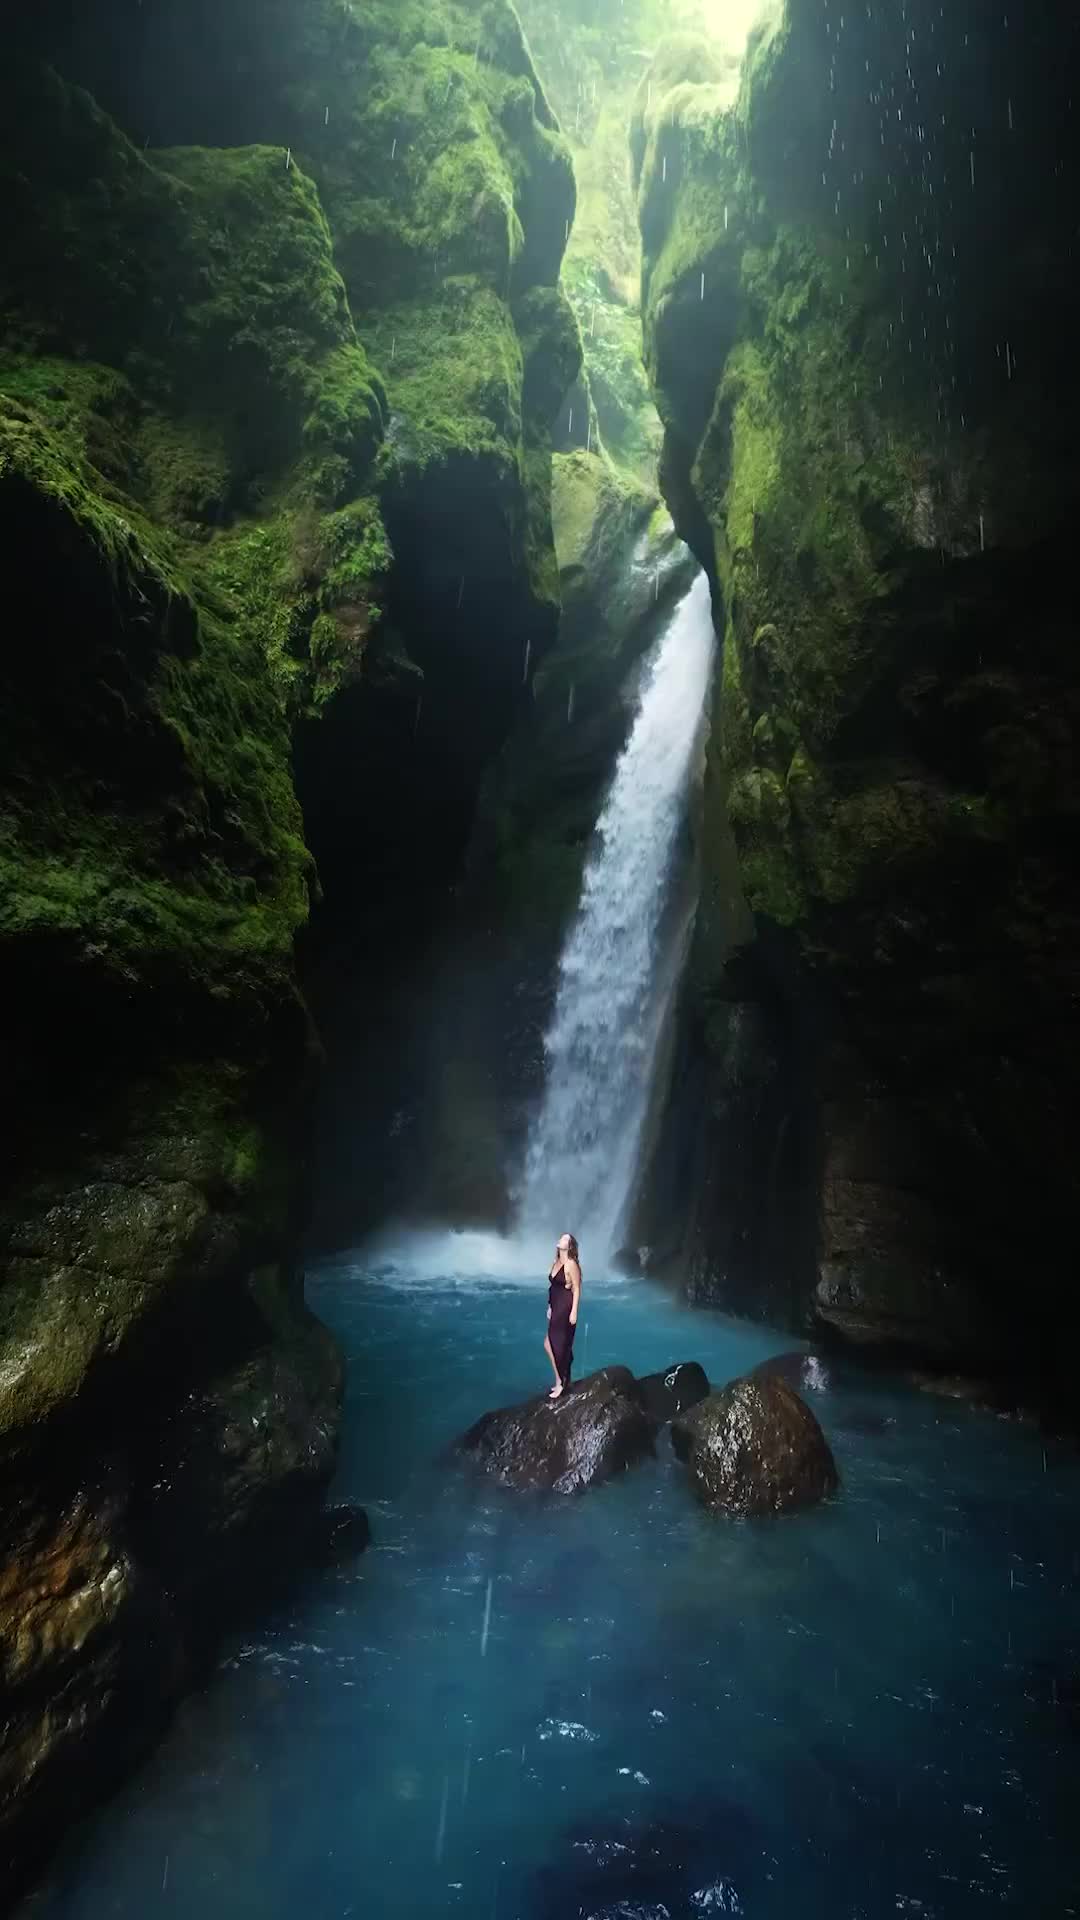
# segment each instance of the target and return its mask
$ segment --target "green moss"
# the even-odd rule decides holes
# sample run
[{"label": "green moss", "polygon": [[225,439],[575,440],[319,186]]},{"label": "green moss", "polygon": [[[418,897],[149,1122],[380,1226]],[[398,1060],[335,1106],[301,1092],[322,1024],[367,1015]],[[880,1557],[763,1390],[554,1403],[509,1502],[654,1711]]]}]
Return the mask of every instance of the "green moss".
[{"label": "green moss", "polygon": [[[7,575],[16,584],[49,546],[64,554],[72,583],[56,583],[82,600],[81,648],[98,661],[92,701],[85,691],[80,745],[60,770],[49,759],[51,676],[62,686],[72,639],[63,624],[51,632],[42,658],[8,665],[16,688],[4,707],[5,761],[12,796],[0,837],[0,932],[7,936],[78,935],[98,962],[133,980],[163,965],[206,981],[229,969],[229,955],[260,968],[288,965],[293,934],[306,915],[308,861],[289,773],[287,735],[256,643],[218,610],[198,609],[196,592],[182,571],[176,549],[151,530],[134,505],[105,497],[78,456],[34,414],[8,401],[0,412],[0,491],[6,504]],[[121,801],[131,759],[149,749],[158,755],[160,788],[144,807]],[[115,655],[116,633],[126,634],[134,651],[125,659]],[[230,990],[241,989],[243,965],[231,979]]]},{"label": "green moss", "polygon": [[131,437],[135,460],[133,477],[150,516],[191,540],[202,540],[208,527],[229,518],[229,507],[233,492],[233,467],[221,422],[209,416],[169,416],[144,412]]},{"label": "green moss", "polygon": [[[296,1156],[286,1150],[306,1051],[293,954],[313,878],[291,774],[291,727],[361,674],[376,688],[420,672],[380,617],[394,560],[382,511],[425,528],[458,510],[502,583],[500,617],[529,633],[536,662],[554,631],[560,589],[551,534],[548,414],[580,362],[578,327],[555,283],[575,200],[570,161],[506,0],[370,0],[360,9],[314,0],[302,9],[282,7],[252,48],[241,118],[252,145],[141,151],[85,95],[51,73],[22,70],[4,94],[0,184],[7,215],[0,271],[0,539],[11,598],[34,610],[0,661],[0,958],[18,1004],[33,980],[80,1057],[58,1126],[41,1111],[24,1182],[0,1226],[20,1247],[0,1289],[1,1429],[44,1419],[178,1303],[196,1328],[205,1298],[218,1318],[295,1227]],[[295,1344],[296,1304],[274,1280],[256,1288],[268,1326]],[[38,1068],[34,1031],[15,1061],[19,1090]]]},{"label": "green moss", "polygon": [[152,529],[134,504],[125,501],[118,491],[101,484],[83,456],[78,432],[52,430],[47,418],[0,389],[0,482],[12,489],[24,484],[38,494],[49,509],[69,515],[95,553],[114,588],[119,588],[132,572],[148,577],[159,592],[168,598],[186,598],[183,582],[172,561],[170,543],[155,538]]},{"label": "green moss", "polygon": [[374,354],[386,368],[396,422],[388,450],[391,459],[422,468],[458,452],[497,459],[508,467],[513,463],[521,433],[522,352],[508,307],[481,279],[455,276],[446,280],[426,301],[383,309],[367,330]]},{"label": "green moss", "polygon": [[787,28],[774,22],[754,42],[737,107],[728,80],[709,74],[698,50],[676,41],[660,57],[639,93],[634,139],[645,255],[646,340],[666,422],[693,452],[692,496],[710,524],[727,619],[719,713],[727,795],[747,896],[755,910],[788,925],[806,919],[816,901],[837,905],[873,888],[875,872],[939,852],[944,821],[930,785],[902,775],[870,787],[853,769],[838,788],[833,744],[895,655],[896,553],[918,533],[911,506],[925,462],[927,422],[909,407],[884,430],[880,415],[890,353],[862,255],[852,242],[772,216],[748,167],[748,129],[756,129],[755,88],[772,88],[783,65]]},{"label": "green moss", "polygon": [[306,505],[285,506],[259,522],[245,523],[211,541],[199,559],[199,573],[239,623],[250,643],[262,648],[285,713],[317,712],[343,684],[361,674],[368,642],[382,615],[382,593],[393,559],[377,502],[363,497],[328,515]]},{"label": "green moss", "polygon": [[600,267],[585,258],[574,235],[564,274],[564,284],[580,325],[588,389],[599,435],[608,454],[644,485],[654,484],[662,431],[642,361],[640,313],[636,307],[625,304]]},{"label": "green moss", "polygon": [[668,93],[646,150],[639,188],[639,210],[646,255],[646,274],[649,301],[657,306],[679,283],[699,273],[723,246],[726,235],[731,245],[730,211],[738,178],[737,152],[727,111],[728,91],[722,87],[707,88],[687,82]]},{"label": "green moss", "polygon": [[[782,418],[776,395],[771,386],[768,361],[755,344],[743,341],[730,355],[717,396],[717,407],[724,423],[719,433],[717,421],[709,426],[695,478],[706,510],[723,519],[726,542],[733,556],[753,549],[757,517],[768,512],[782,477]],[[719,467],[714,463],[718,439],[723,450]]]},{"label": "green moss", "polygon": [[576,315],[562,288],[534,288],[514,307],[514,318],[523,357],[523,412],[528,422],[545,432],[550,428],[557,409],[580,371],[583,355],[582,342]]},{"label": "green moss", "polygon": [[[160,962],[209,982],[240,954],[285,968],[307,904],[308,867],[288,766],[288,726],[294,714],[314,712],[366,667],[393,561],[376,488],[400,500],[424,473],[478,470],[531,613],[553,626],[558,600],[546,418],[581,357],[577,326],[555,283],[574,201],[570,163],[508,5],[402,8],[375,0],[360,19],[319,1],[287,29],[294,37],[288,114],[327,131],[307,144],[139,152],[88,96],[45,70],[23,74],[0,159],[14,223],[0,271],[0,394],[12,395],[0,481],[69,547],[101,600],[100,628],[125,634],[125,654],[102,673],[101,700],[119,724],[101,729],[117,767],[75,766],[65,785],[49,767],[44,717],[16,708],[7,735],[14,767],[36,765],[37,821],[18,803],[4,821],[7,930],[83,937],[113,970],[147,977]],[[145,806],[123,807],[123,752],[141,728],[161,767]],[[386,387],[356,334],[340,264],[364,313],[366,343],[387,369]],[[393,435],[378,456],[393,399]]]},{"label": "green moss", "polygon": [[870,779],[850,792],[836,791],[828,770],[817,767],[802,753],[792,763],[786,784],[797,826],[802,866],[812,890],[830,905],[886,898],[905,883],[905,872],[931,864],[943,872],[961,868],[975,846],[1000,844],[1008,838],[1007,820],[982,795],[947,789],[904,770],[893,780]]},{"label": "green moss", "polygon": [[537,0],[527,0],[522,10],[539,65],[556,101],[573,154],[577,186],[577,208],[563,264],[563,282],[583,335],[586,391],[574,398],[575,419],[592,423],[592,443],[601,442],[609,455],[645,484],[654,482],[660,441],[659,424],[642,366],[640,316],[640,244],[626,133],[640,71],[642,46],[671,24],[668,9],[649,0],[628,0],[625,6],[553,14]]},{"label": "green moss", "polygon": [[525,501],[525,564],[533,605],[547,608],[556,619],[562,603],[559,568],[553,531],[551,491],[551,460],[550,447],[546,440],[540,444],[526,447],[522,457],[522,473]]},{"label": "green moss", "polygon": [[[358,670],[368,633],[380,614],[379,585],[392,559],[370,488],[372,463],[386,412],[386,394],[356,338],[326,221],[312,180],[274,148],[170,150],[144,160],[87,97],[47,75],[37,75],[36,113],[62,122],[78,149],[91,149],[97,178],[64,171],[59,190],[43,202],[45,231],[53,242],[73,224],[85,225],[102,258],[78,256],[81,284],[77,324],[104,343],[118,317],[112,280],[132,215],[132,194],[146,220],[153,208],[163,230],[150,241],[157,262],[156,305],[136,315],[129,293],[125,337],[116,340],[124,370],[10,351],[0,360],[0,389],[34,403],[74,455],[123,492],[125,515],[140,513],[182,537],[175,551],[191,586],[206,599],[206,636],[224,630],[264,653],[280,698],[289,708],[316,708]],[[36,325],[60,334],[70,321],[52,310],[44,257],[18,259],[21,320],[29,326],[31,298],[37,301]],[[50,140],[48,124],[31,132],[34,143]]]},{"label": "green moss", "polygon": [[[363,473],[340,471],[353,442],[351,421],[325,378],[305,420],[324,450],[310,452],[308,497],[323,508],[378,491],[390,516],[412,527],[422,492],[425,517],[442,523],[471,498],[477,524],[495,508],[494,550],[523,591],[519,618],[549,628],[556,601],[542,438],[553,391],[579,351],[570,315],[557,291],[558,271],[575,207],[571,161],[532,65],[517,16],[505,0],[478,6],[441,0],[429,7],[378,0],[356,10],[317,0],[284,26],[296,72],[285,93],[301,174],[315,180],[334,236],[334,251],[365,348],[385,384],[389,430],[371,486]],[[285,681],[298,645],[292,632],[275,655]],[[320,604],[315,648],[320,661],[333,651]],[[443,485],[453,489],[454,504],[436,505]]]},{"label": "green moss", "polygon": [[29,407],[59,436],[78,458],[89,462],[108,480],[121,486],[129,483],[138,462],[131,443],[137,432],[142,410],[130,382],[113,368],[42,353],[33,355],[0,347],[0,393]]},{"label": "green moss", "polygon": [[590,455],[581,450],[556,457],[553,496],[556,544],[561,570],[568,576],[580,575],[601,576],[609,571],[615,552],[624,553],[635,530],[645,527],[651,540],[662,542],[671,530],[665,509],[655,507],[654,497],[628,479],[603,453]]},{"label": "green moss", "polygon": [[[225,457],[237,471],[258,476],[246,499],[230,498],[229,507],[252,504],[260,485],[303,452],[314,463],[334,455],[342,463],[339,486],[361,471],[382,431],[383,395],[355,337],[326,219],[312,181],[277,148],[189,149],[140,154],[88,96],[44,70],[20,69],[16,150],[10,142],[0,156],[0,176],[10,191],[11,239],[0,267],[0,307],[10,345],[106,364],[114,382],[124,375],[144,407],[167,419],[163,433],[212,440],[216,483]],[[96,420],[116,409],[121,391],[81,381],[81,413]],[[184,446],[181,465],[195,461],[199,494],[221,506],[219,490],[205,485],[206,450]],[[71,412],[77,399],[77,373],[65,379]]]},{"label": "green moss", "polygon": [[806,912],[806,892],[790,837],[791,810],[784,784],[768,768],[751,768],[737,775],[729,784],[727,798],[729,818],[739,846],[741,878],[747,902],[753,912],[765,915],[782,925],[791,925]]},{"label": "green moss", "polygon": [[175,150],[158,156],[158,165],[183,186],[186,255],[203,263],[179,299],[176,326],[170,340],[170,362],[178,362],[185,412],[226,423],[226,442],[235,464],[256,465],[268,476],[299,460],[294,487],[329,505],[347,496],[364,477],[382,433],[386,396],[354,333],[343,282],[334,264],[332,238],[314,185],[296,165],[286,168],[277,149],[251,148],[223,154],[202,149]]},{"label": "green moss", "polygon": [[359,15],[342,20],[324,6],[321,33],[332,44],[338,78],[330,89],[330,133],[313,150],[354,306],[365,312],[380,306],[389,285],[398,301],[427,293],[439,272],[480,278],[507,296],[537,283],[554,283],[573,210],[573,173],[511,7],[410,9],[375,0]]}]

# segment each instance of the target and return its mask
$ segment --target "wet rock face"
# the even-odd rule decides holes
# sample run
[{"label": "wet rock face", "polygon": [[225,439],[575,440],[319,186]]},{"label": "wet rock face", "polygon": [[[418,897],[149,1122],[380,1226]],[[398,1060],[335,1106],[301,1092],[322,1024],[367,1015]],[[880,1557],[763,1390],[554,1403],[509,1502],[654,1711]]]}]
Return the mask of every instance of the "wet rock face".
[{"label": "wet rock face", "polygon": [[776,1513],[816,1503],[837,1489],[838,1475],[828,1443],[809,1408],[783,1379],[746,1377],[707,1398],[672,1424],[672,1442],[679,1457],[687,1465],[697,1495],[709,1509],[738,1516]]},{"label": "wet rock face", "polygon": [[[693,971],[693,1028],[706,1062],[700,1109],[711,1155],[728,1171],[725,1136],[750,1138],[730,1008],[760,1008],[765,1030],[750,1062],[768,1125],[752,1180],[785,1188],[788,1157],[800,1189],[780,1211],[806,1224],[797,1300],[769,1302],[802,1326],[811,1315],[843,1340],[971,1369],[1045,1371],[1045,1325],[1070,1311],[1071,1287],[1057,1254],[1080,1200],[1073,1090],[1080,1065],[1080,908],[1073,855],[1080,705],[1074,638],[1077,471],[1069,455],[1080,425],[1074,232],[1080,173],[1069,92],[1080,27],[1075,7],[1053,0],[1037,16],[928,0],[838,17],[825,0],[782,0],[750,47],[737,106],[693,50],[670,43],[642,84],[633,138],[639,185],[646,354],[666,432],[663,485],[678,524],[714,577],[725,640],[706,778],[705,817],[727,816],[756,933],[732,956],[732,915],[707,908],[721,871],[709,844]],[[707,1221],[700,1292],[732,1299],[729,1206]],[[989,206],[1006,229],[1028,236],[1018,257],[985,247]],[[1032,1275],[1041,1311],[1015,1288],[1016,1271]]]},{"label": "wet rock face", "polygon": [[41,1864],[57,1841],[58,1807],[76,1809],[119,1779],[157,1736],[180,1692],[200,1673],[222,1630],[264,1600],[268,1584],[282,1585],[307,1557],[330,1561],[363,1549],[367,1520],[351,1510],[320,1512],[319,1497],[334,1467],[341,1390],[341,1370],[330,1334],[280,1294],[271,1308],[265,1276],[262,1298],[277,1327],[253,1314],[249,1336],[255,1350],[218,1365],[174,1403],[164,1382],[147,1377],[145,1402],[116,1406],[93,1426],[70,1419],[67,1434],[50,1448],[4,1455],[5,1502],[0,1521],[0,1859],[5,1895]]},{"label": "wet rock face", "polygon": [[652,1432],[633,1374],[624,1367],[612,1366],[585,1377],[554,1403],[544,1395],[520,1405],[487,1413],[467,1432],[460,1443],[462,1451],[502,1485],[519,1490],[576,1493],[597,1485],[655,1453]]},{"label": "wet rock face", "polygon": [[700,1364],[695,1362],[678,1363],[664,1371],[641,1377],[637,1384],[648,1417],[659,1425],[665,1424],[706,1398],[710,1390],[708,1378]]}]

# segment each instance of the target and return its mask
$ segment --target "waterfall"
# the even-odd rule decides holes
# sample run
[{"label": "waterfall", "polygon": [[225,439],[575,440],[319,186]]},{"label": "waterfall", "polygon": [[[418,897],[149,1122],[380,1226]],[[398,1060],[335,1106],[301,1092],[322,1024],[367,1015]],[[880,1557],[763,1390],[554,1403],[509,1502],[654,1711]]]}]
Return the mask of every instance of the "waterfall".
[{"label": "waterfall", "polygon": [[545,1040],[546,1084],[527,1147],[521,1221],[526,1236],[553,1240],[562,1230],[572,1230],[596,1257],[615,1251],[625,1220],[647,1115],[657,1054],[682,955],[686,926],[672,923],[673,883],[699,741],[714,642],[708,581],[701,574],[673,612],[645,674],[635,723],[617,764],[584,874],[580,903],[561,955],[555,1010]]}]

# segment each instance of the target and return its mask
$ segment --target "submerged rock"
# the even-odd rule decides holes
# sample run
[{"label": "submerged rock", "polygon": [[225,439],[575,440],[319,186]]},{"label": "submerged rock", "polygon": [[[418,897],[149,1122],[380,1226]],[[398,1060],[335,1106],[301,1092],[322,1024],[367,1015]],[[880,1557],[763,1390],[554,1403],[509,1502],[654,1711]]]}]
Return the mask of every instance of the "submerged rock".
[{"label": "submerged rock", "polygon": [[677,1363],[669,1369],[640,1378],[637,1383],[647,1416],[658,1424],[663,1424],[690,1409],[707,1397],[710,1391],[710,1384],[703,1368],[696,1362]]},{"label": "submerged rock", "polygon": [[827,1361],[815,1352],[795,1351],[773,1356],[752,1368],[750,1378],[766,1380],[782,1380],[797,1391],[828,1392],[832,1386],[831,1370]]},{"label": "submerged rock", "polygon": [[652,1429],[642,1404],[638,1383],[626,1367],[610,1366],[584,1378],[555,1403],[544,1394],[514,1407],[487,1412],[463,1437],[460,1449],[502,1485],[516,1489],[576,1493],[610,1478],[654,1452]]},{"label": "submerged rock", "polygon": [[312,1558],[325,1567],[338,1566],[362,1554],[371,1542],[371,1525],[365,1510],[350,1503],[339,1503],[326,1508],[317,1517],[313,1528]]},{"label": "submerged rock", "polygon": [[706,1506],[738,1515],[778,1512],[819,1501],[837,1488],[838,1476],[830,1448],[812,1412],[784,1380],[748,1376],[713,1394],[672,1423],[672,1439],[677,1455],[688,1466],[697,1494]]},{"label": "submerged rock", "polygon": [[[553,1836],[549,1857],[535,1875],[524,1908],[530,1920],[563,1920],[570,1915],[589,1915],[594,1920],[652,1920],[699,1913],[741,1914],[747,1894],[755,1892],[763,1873],[759,1823],[744,1808],[715,1794],[686,1800],[656,1820],[630,1816],[616,1805]],[[624,1769],[624,1781],[634,1778]]]},{"label": "submerged rock", "polygon": [[1019,1405],[1018,1396],[1001,1383],[982,1378],[956,1374],[941,1374],[915,1369],[907,1372],[904,1377],[908,1385],[922,1393],[963,1403],[975,1411],[1009,1419],[1029,1419],[1033,1416]]}]

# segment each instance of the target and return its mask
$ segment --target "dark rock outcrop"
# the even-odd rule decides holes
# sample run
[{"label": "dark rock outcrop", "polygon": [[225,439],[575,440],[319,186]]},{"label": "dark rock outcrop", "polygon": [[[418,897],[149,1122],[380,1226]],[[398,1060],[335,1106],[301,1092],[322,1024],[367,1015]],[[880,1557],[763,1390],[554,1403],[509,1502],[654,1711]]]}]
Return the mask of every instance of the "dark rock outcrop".
[{"label": "dark rock outcrop", "polygon": [[654,1453],[653,1429],[643,1407],[635,1378],[625,1367],[610,1366],[585,1377],[554,1403],[544,1395],[516,1406],[487,1413],[461,1438],[460,1449],[490,1476],[512,1489],[573,1494],[605,1481]]},{"label": "dark rock outcrop", "polygon": [[677,1363],[667,1370],[640,1377],[636,1382],[647,1416],[658,1425],[666,1424],[707,1397],[710,1391],[710,1384],[703,1368],[697,1362]]},{"label": "dark rock outcrop", "polygon": [[215,1355],[162,1354],[144,1345],[145,1377],[110,1403],[92,1398],[93,1413],[62,1407],[38,1441],[4,1453],[6,1499],[0,1526],[0,1847],[7,1895],[56,1843],[59,1807],[76,1808],[112,1786],[160,1733],[179,1693],[202,1674],[224,1627],[240,1620],[307,1560],[323,1553],[327,1527],[318,1499],[334,1467],[342,1379],[334,1341],[271,1271],[254,1278],[243,1320],[225,1308],[234,1352],[222,1350],[222,1324],[206,1333]]},{"label": "dark rock outcrop", "polygon": [[747,1377],[710,1396],[671,1424],[674,1451],[687,1466],[697,1495],[708,1508],[740,1516],[773,1513],[816,1503],[835,1490],[839,1479],[828,1443],[810,1409],[783,1380]]}]

